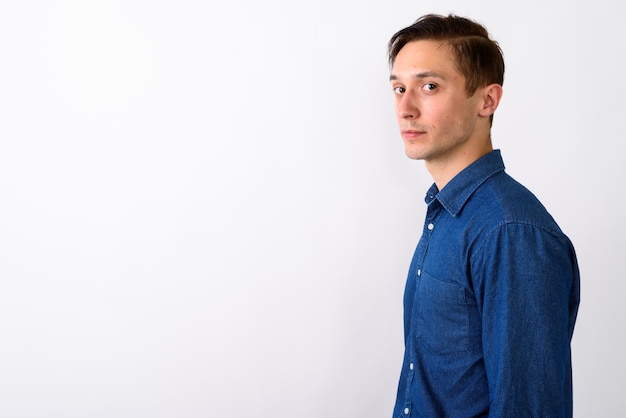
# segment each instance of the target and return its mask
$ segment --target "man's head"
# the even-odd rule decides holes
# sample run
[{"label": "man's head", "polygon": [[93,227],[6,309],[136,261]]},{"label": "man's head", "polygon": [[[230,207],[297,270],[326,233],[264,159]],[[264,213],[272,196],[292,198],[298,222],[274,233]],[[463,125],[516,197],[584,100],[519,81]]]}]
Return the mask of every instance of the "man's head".
[{"label": "man's head", "polygon": [[502,52],[497,42],[491,39],[485,27],[469,19],[452,15],[445,16],[430,14],[421,17],[416,22],[394,34],[388,44],[388,59],[392,67],[398,54],[407,43],[420,40],[441,41],[450,47],[456,60],[456,66],[465,79],[465,87],[469,97],[479,88],[493,83],[503,85],[505,68]]},{"label": "man's head", "polygon": [[419,19],[416,23],[396,33],[389,42],[390,79],[395,99],[396,115],[407,154],[410,158],[424,160],[434,177],[438,171],[443,179],[491,150],[490,130],[493,115],[501,99],[504,64],[498,45],[491,40],[483,27],[465,18],[429,15]]}]

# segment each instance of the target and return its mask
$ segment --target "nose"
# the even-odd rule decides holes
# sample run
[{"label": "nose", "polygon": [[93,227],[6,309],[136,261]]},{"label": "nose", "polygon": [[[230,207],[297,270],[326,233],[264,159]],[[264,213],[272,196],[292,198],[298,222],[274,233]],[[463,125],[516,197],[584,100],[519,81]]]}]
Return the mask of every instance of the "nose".
[{"label": "nose", "polygon": [[419,112],[415,103],[411,96],[407,91],[401,96],[399,98],[397,104],[396,112],[398,117],[402,119],[413,119],[419,117]]}]

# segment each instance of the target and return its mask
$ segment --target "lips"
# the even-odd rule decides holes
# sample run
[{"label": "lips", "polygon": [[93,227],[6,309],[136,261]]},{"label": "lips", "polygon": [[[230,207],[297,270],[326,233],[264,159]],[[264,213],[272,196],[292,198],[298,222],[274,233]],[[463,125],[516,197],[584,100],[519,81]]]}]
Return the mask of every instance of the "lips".
[{"label": "lips", "polygon": [[401,132],[402,137],[406,139],[416,139],[425,134],[426,132],[424,131],[408,129],[402,129]]}]

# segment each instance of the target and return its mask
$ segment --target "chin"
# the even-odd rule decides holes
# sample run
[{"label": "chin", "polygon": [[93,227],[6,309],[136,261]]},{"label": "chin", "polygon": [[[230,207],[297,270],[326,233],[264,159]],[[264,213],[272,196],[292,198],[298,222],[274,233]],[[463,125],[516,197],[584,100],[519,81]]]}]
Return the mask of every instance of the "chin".
[{"label": "chin", "polygon": [[425,158],[424,157],[423,153],[417,150],[412,149],[409,147],[405,147],[405,152],[406,156],[410,159],[417,160],[422,160]]}]

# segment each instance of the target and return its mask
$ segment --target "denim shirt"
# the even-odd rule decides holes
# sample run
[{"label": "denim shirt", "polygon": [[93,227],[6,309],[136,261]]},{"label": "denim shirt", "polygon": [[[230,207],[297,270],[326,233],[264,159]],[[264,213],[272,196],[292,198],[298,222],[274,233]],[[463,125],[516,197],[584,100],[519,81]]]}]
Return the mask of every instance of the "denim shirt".
[{"label": "denim shirt", "polygon": [[410,266],[404,297],[405,352],[393,417],[572,417],[572,380],[570,346],[579,303],[579,271],[573,246],[537,198],[507,174],[499,151],[495,150],[476,161],[461,172],[440,191],[433,185],[426,194],[427,212],[424,227]]}]

